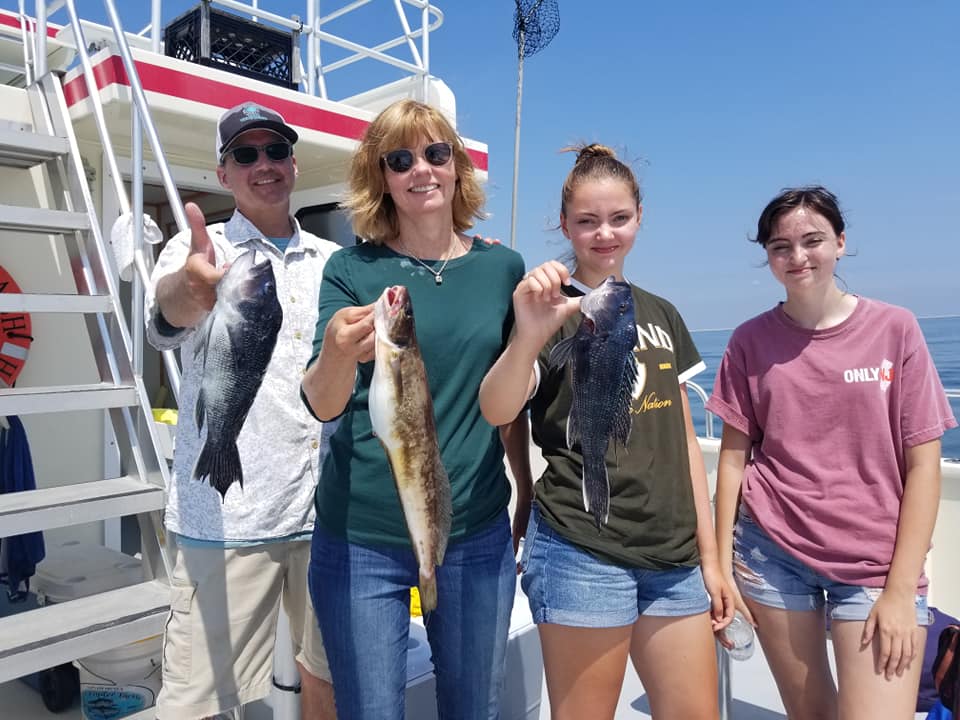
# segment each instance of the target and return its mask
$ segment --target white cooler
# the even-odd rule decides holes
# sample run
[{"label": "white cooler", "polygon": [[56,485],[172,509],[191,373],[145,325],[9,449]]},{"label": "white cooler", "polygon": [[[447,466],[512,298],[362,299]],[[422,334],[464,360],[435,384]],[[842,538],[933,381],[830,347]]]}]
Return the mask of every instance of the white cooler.
[{"label": "white cooler", "polygon": [[[508,638],[505,685],[501,709],[501,720],[537,720],[540,714],[543,674],[542,658],[538,634],[530,614],[528,602],[518,583]],[[437,720],[435,681],[426,631],[420,618],[411,619],[408,655],[406,702],[406,717],[415,720]]]}]

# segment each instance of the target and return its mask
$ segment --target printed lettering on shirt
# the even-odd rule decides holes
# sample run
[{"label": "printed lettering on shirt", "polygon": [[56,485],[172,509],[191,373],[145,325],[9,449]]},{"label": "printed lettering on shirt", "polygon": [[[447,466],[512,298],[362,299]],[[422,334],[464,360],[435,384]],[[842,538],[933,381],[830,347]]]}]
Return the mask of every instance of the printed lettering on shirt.
[{"label": "printed lettering on shirt", "polygon": [[659,410],[672,407],[672,399],[660,399],[655,390],[643,396],[638,406],[631,406],[630,414],[643,414],[650,411]]},{"label": "printed lettering on shirt", "polygon": [[649,322],[645,328],[637,323],[638,341],[637,348],[641,351],[646,351],[648,348],[648,342],[651,347],[665,349],[672,353],[674,349],[673,343],[670,335],[659,326]]},{"label": "printed lettering on shirt", "polygon": [[[674,346],[671,336],[660,326],[651,322],[643,326],[638,323],[637,328],[638,339],[635,354],[637,358],[638,374],[633,390],[633,402],[629,413],[636,415],[655,410],[659,410],[672,406],[672,399],[660,399],[655,391],[645,393],[647,374],[646,364],[642,359],[642,353],[650,349],[659,349],[674,353]],[[662,372],[673,368],[673,363],[657,361],[655,367]]]},{"label": "printed lettering on shirt", "polygon": [[843,371],[843,378],[845,383],[870,383],[875,382],[879,383],[881,391],[885,392],[894,379],[895,372],[893,369],[893,363],[887,359],[883,359],[879,367],[863,367],[847,369]]}]

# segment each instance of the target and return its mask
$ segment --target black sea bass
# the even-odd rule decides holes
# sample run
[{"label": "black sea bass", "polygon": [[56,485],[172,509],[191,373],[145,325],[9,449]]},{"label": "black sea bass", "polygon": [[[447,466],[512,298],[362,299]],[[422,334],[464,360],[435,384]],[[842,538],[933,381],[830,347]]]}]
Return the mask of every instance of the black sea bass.
[{"label": "black sea bass", "polygon": [[551,349],[550,358],[552,366],[571,365],[573,399],[567,426],[567,446],[572,449],[575,443],[580,443],[583,460],[582,490],[585,510],[592,514],[598,531],[607,522],[610,502],[610,487],[605,460],[608,444],[611,437],[625,446],[631,429],[630,407],[637,374],[637,365],[633,350],[637,342],[637,335],[631,286],[627,283],[616,281],[612,275],[581,299],[582,322],[574,335],[559,342]]},{"label": "black sea bass", "polygon": [[196,352],[202,355],[202,380],[196,404],[196,419],[198,432],[207,426],[207,437],[196,463],[193,476],[198,479],[209,478],[210,485],[224,497],[234,481],[243,486],[243,476],[236,440],[259,389],[275,346],[283,315],[277,295],[275,275],[268,259],[256,265],[254,249],[239,256],[231,265],[218,284],[216,304],[205,322]]},{"label": "black sea bass", "polygon": [[437,606],[436,566],[442,564],[451,527],[452,505],[450,484],[441,460],[429,387],[415,332],[412,304],[406,287],[394,286],[384,290],[376,303],[374,313],[376,341],[374,374],[369,392],[369,410],[373,429],[386,451],[419,567],[419,592],[423,613],[429,612]]}]

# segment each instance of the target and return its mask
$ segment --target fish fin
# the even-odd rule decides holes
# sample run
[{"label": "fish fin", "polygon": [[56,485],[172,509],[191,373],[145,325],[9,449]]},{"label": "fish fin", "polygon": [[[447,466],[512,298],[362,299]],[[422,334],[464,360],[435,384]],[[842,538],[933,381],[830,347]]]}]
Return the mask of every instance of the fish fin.
[{"label": "fish fin", "polygon": [[210,334],[215,315],[215,312],[209,312],[199,327],[197,335],[199,339],[194,349],[194,359],[202,355],[201,367],[205,367],[208,351]]},{"label": "fish fin", "polygon": [[556,368],[566,365],[571,360],[576,341],[576,334],[556,343],[551,350],[549,356],[549,367]]},{"label": "fish fin", "polygon": [[208,441],[204,446],[196,462],[194,470],[194,477],[200,480],[208,478],[210,485],[220,493],[223,500],[230,487],[235,481],[243,488],[243,475],[238,448],[234,442],[222,447],[212,446]]},{"label": "fish fin", "polygon": [[613,437],[625,447],[628,441],[632,425],[632,417],[631,412],[633,397],[633,391],[638,377],[638,364],[635,356],[631,350],[630,356],[624,367],[623,376],[620,385],[621,391],[615,402],[614,415]]},{"label": "fish fin", "polygon": [[421,611],[424,615],[429,612],[433,611],[436,607],[438,598],[437,593],[436,576],[435,571],[428,575],[421,569],[419,575],[418,587],[420,598]]},{"label": "fish fin", "polygon": [[572,449],[577,442],[580,441],[581,436],[578,417],[573,406],[572,406],[567,420],[566,427],[566,441],[568,449]]},{"label": "fish fin", "polygon": [[198,393],[195,408],[195,417],[198,436],[200,436],[205,420],[205,394],[201,383]]},{"label": "fish fin", "polygon": [[596,458],[584,458],[584,462],[582,478],[582,486],[584,509],[593,516],[595,525],[598,531],[607,523],[609,516],[610,494],[610,486],[609,477],[604,457],[600,456]]}]

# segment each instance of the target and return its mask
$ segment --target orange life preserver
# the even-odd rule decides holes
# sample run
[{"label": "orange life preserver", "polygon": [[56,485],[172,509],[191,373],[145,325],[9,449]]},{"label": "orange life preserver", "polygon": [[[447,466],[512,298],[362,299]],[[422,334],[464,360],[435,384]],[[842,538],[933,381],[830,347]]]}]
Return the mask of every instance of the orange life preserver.
[{"label": "orange life preserver", "polygon": [[[27,355],[33,340],[31,318],[27,312],[0,312],[0,387],[13,387],[26,362]],[[20,288],[7,271],[0,265],[0,293],[21,293]]]}]

